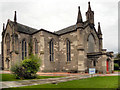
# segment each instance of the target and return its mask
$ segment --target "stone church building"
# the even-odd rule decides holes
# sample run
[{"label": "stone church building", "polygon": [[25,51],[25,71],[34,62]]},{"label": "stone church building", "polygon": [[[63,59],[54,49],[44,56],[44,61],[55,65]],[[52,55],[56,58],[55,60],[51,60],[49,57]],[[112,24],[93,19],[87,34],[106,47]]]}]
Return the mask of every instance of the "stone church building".
[{"label": "stone church building", "polygon": [[[3,23],[2,42],[2,69],[7,70],[9,70],[11,66],[15,64],[16,63],[18,63],[26,57],[29,57],[29,50],[32,50],[33,54],[37,54],[41,59],[42,60],[42,64],[40,68],[40,71],[48,72],[53,71],[58,71],[63,72],[61,71],[72,72],[88,72],[89,68],[95,68],[96,72],[107,73],[107,72],[111,73],[114,69],[113,52],[107,52],[106,49],[103,49],[103,42],[102,33],[100,25],[100,23],[98,23],[98,29],[96,30],[94,23],[94,11],[92,11],[90,4],[90,2],[88,2],[88,9],[86,13],[86,21],[83,21],[80,9],[80,7],[78,7],[78,14],[76,22],[77,23],[73,25],[60,30],[55,32],[51,32],[47,30],[43,29],[38,30],[22,24],[18,23],[17,20],[16,12],[15,10],[14,21],[12,21],[8,19],[6,27]],[[33,49],[30,49],[30,45],[32,45]]]}]

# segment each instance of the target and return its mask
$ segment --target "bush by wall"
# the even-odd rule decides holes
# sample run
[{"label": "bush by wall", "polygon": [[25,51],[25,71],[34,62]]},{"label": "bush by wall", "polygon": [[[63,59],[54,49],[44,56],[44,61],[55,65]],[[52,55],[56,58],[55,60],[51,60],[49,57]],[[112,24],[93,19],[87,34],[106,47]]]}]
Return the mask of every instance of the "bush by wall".
[{"label": "bush by wall", "polygon": [[36,73],[38,72],[41,62],[40,58],[36,57],[38,56],[31,55],[28,59],[23,60],[20,64],[17,64],[11,67],[11,71],[12,71],[14,75],[15,73],[16,78],[23,79],[31,79],[36,78]]}]

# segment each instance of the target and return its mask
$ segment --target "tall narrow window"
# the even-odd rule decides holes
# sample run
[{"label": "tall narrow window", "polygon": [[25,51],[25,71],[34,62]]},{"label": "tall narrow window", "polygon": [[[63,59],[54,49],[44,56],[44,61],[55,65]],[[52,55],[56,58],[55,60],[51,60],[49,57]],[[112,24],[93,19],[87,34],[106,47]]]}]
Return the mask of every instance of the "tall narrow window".
[{"label": "tall narrow window", "polygon": [[27,58],[27,44],[25,40],[22,40],[22,59],[23,61],[26,56]]},{"label": "tall narrow window", "polygon": [[50,57],[50,61],[54,61],[54,44],[52,39],[49,43],[49,49]]},{"label": "tall narrow window", "polygon": [[22,42],[22,61],[24,58],[24,39]]},{"label": "tall narrow window", "polygon": [[67,40],[66,44],[67,48],[66,46],[67,50],[67,61],[71,61],[71,53],[70,42],[71,41]]},{"label": "tall narrow window", "polygon": [[25,40],[24,44],[25,42],[25,57],[27,57],[27,45]]},{"label": "tall narrow window", "polygon": [[35,41],[35,54],[38,54],[38,44],[36,38]]},{"label": "tall narrow window", "polygon": [[18,44],[19,46],[18,41],[18,36],[19,35],[15,34],[15,51],[18,51]]},{"label": "tall narrow window", "polygon": [[96,65],[96,61],[94,59],[93,64],[95,67]]},{"label": "tall narrow window", "polygon": [[10,53],[10,36],[7,32],[6,39],[6,45],[7,55],[11,54]]}]

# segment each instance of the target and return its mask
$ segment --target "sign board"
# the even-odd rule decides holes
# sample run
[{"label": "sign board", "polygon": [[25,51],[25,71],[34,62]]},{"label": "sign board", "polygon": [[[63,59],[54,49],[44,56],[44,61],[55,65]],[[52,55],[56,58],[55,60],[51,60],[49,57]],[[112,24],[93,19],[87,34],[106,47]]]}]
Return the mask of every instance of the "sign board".
[{"label": "sign board", "polygon": [[89,68],[89,74],[95,74],[95,68]]}]

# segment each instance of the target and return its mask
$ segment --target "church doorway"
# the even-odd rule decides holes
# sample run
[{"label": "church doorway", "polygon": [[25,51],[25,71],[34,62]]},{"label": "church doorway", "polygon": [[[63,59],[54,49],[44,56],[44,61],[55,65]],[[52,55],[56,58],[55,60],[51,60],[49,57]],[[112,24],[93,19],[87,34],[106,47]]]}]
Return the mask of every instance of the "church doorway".
[{"label": "church doorway", "polygon": [[106,65],[106,69],[108,73],[109,71],[109,60],[107,58]]}]

